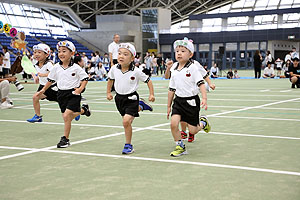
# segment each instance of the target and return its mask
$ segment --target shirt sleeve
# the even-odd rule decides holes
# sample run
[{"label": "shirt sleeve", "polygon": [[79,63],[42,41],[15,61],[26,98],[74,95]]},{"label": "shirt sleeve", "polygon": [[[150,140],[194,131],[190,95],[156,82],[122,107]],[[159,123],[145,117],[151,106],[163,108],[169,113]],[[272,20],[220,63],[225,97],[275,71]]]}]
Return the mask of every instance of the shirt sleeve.
[{"label": "shirt sleeve", "polygon": [[196,65],[192,65],[191,67],[190,65],[191,71],[191,72],[193,80],[197,85],[197,86],[201,86],[199,85],[204,84],[204,81],[203,76],[202,76],[198,66]]},{"label": "shirt sleeve", "polygon": [[108,52],[111,53],[113,53],[113,50],[112,45],[113,47],[112,43],[110,44],[109,44],[108,48]]},{"label": "shirt sleeve", "polygon": [[112,66],[108,73],[108,79],[114,80],[115,79],[114,72],[115,66]]},{"label": "shirt sleeve", "polygon": [[57,81],[57,73],[56,72],[57,66],[54,66],[48,75],[47,81],[48,80],[49,82],[53,82]]},{"label": "shirt sleeve", "polygon": [[176,91],[176,87],[175,83],[174,76],[171,76],[171,78],[169,84],[169,91],[171,91],[175,92]]},{"label": "shirt sleeve", "polygon": [[89,77],[88,76],[86,72],[83,70],[85,69],[83,69],[79,66],[77,66],[78,72],[78,74],[80,81],[87,81]]},{"label": "shirt sleeve", "polygon": [[48,62],[47,65],[47,70],[50,72],[53,68],[53,64],[50,62]]},{"label": "shirt sleeve", "polygon": [[138,76],[139,80],[144,82],[147,83],[149,82],[150,78],[149,76],[144,73],[141,69],[137,68],[136,69],[138,72]]}]

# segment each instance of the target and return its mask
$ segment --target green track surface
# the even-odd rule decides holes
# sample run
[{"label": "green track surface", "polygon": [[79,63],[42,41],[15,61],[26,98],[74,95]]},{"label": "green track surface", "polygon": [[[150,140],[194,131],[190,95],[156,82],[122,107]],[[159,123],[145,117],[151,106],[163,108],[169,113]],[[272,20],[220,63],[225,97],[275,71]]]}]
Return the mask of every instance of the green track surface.
[{"label": "green track surface", "polygon": [[[15,86],[11,85],[11,96],[14,101],[14,108],[9,110],[0,110],[0,200],[47,200],[51,199],[98,200],[106,199],[111,200],[129,199],[144,200],[152,199],[227,200],[300,200],[300,89],[291,89],[289,81],[285,79],[251,80],[212,80],[217,85],[216,90],[208,93],[208,111],[201,110],[201,114],[207,115],[212,126],[212,134],[206,134],[202,131],[196,135],[195,143],[185,143],[189,154],[178,158],[173,158],[168,155],[175,148],[166,116],[166,109],[168,80],[154,81],[156,101],[152,104],[154,109],[153,113],[143,111],[133,124],[133,144],[136,152],[129,156],[121,154],[125,139],[123,132],[122,121],[113,101],[106,101],[106,82],[89,82],[84,96],[92,109],[91,117],[82,116],[79,122],[73,121],[70,139],[72,145],[65,149],[54,148],[63,134],[63,121],[57,103],[41,101],[41,107],[44,122],[32,124],[25,121],[34,115],[31,98],[38,85],[24,83],[25,89],[17,93]],[[139,94],[147,100],[148,92],[146,84],[140,83]]]}]

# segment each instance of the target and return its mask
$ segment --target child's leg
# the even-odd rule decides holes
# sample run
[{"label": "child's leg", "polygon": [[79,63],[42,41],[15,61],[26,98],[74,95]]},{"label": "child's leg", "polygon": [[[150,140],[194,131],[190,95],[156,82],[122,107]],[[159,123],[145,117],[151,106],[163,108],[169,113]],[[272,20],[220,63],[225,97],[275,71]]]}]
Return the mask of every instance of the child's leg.
[{"label": "child's leg", "polygon": [[65,126],[64,129],[64,135],[68,140],[71,129],[71,123],[74,118],[79,115],[83,112],[84,112],[82,108],[81,111],[82,112],[73,112],[72,110],[66,109],[64,113],[62,114],[64,121]]},{"label": "child's leg", "polygon": [[174,115],[176,114],[172,115],[171,120],[171,130],[174,140],[177,141],[181,140],[181,135],[179,129],[178,130],[180,119],[181,121],[181,116],[179,115]]},{"label": "child's leg", "polygon": [[42,115],[40,113],[40,105],[39,100],[47,97],[43,94],[39,95],[33,95],[32,100],[33,98],[33,104],[34,110],[36,115],[38,116]]},{"label": "child's leg", "polygon": [[126,144],[131,144],[132,134],[132,123],[134,119],[134,117],[130,115],[126,114],[123,117],[123,126],[125,130],[125,136]]},{"label": "child's leg", "polygon": [[187,137],[186,128],[187,130],[187,123],[185,122],[180,122],[181,127],[181,131],[180,134],[181,132],[181,137],[182,139],[186,139]]}]

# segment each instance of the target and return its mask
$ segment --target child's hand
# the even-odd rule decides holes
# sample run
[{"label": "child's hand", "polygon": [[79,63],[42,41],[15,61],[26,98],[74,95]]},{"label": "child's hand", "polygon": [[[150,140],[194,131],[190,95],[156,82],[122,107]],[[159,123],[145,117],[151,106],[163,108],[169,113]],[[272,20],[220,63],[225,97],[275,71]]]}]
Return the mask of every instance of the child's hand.
[{"label": "child's hand", "polygon": [[44,94],[45,90],[43,89],[39,91],[34,94],[34,97],[37,97],[43,94]]},{"label": "child's hand", "polygon": [[173,62],[174,61],[170,60],[166,63],[166,67],[169,68],[171,68],[173,64]]},{"label": "child's hand", "polygon": [[149,96],[148,100],[152,102],[156,101],[155,100],[155,99],[154,95],[149,95]]},{"label": "child's hand", "polygon": [[113,98],[112,94],[111,93],[107,93],[107,98],[108,100],[112,100]]},{"label": "child's hand", "polygon": [[211,85],[208,86],[213,90],[215,90],[215,84],[211,84]]},{"label": "child's hand", "polygon": [[167,107],[167,119],[169,119],[169,116],[171,111],[171,107]]},{"label": "child's hand", "polygon": [[82,90],[78,88],[74,88],[76,89],[71,93],[75,95],[80,95],[82,91]]},{"label": "child's hand", "polygon": [[202,98],[201,103],[201,105],[200,106],[206,110],[207,110],[207,99],[206,98]]}]

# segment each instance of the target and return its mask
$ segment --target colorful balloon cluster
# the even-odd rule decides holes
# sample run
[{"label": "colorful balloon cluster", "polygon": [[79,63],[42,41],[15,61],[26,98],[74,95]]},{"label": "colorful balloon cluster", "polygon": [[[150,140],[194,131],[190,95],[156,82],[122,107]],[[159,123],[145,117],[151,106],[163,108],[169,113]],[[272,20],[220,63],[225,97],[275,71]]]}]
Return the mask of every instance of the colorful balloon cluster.
[{"label": "colorful balloon cluster", "polygon": [[1,22],[0,20],[0,33],[4,32],[5,33],[7,37],[11,37],[12,38],[11,43],[11,47],[18,49],[22,51],[24,51],[26,50],[26,46],[27,42],[25,41],[26,37],[25,33],[21,32],[18,32],[16,28],[12,27],[12,25],[7,23],[3,24],[2,20]]}]

